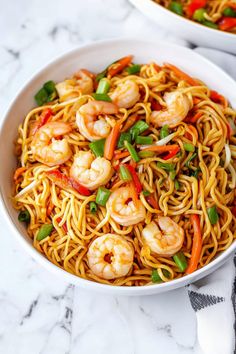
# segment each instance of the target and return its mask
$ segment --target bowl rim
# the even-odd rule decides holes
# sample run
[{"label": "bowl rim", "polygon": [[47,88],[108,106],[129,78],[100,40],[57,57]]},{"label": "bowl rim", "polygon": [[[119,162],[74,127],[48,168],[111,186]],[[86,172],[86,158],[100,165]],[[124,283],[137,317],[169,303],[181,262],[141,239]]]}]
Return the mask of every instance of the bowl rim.
[{"label": "bowl rim", "polygon": [[[77,286],[109,294],[126,295],[131,296],[150,295],[176,289],[206,276],[219,266],[223,264],[227,259],[236,249],[236,241],[233,242],[228,249],[224,251],[205,266],[188,275],[170,281],[165,283],[153,284],[149,286],[129,287],[98,283],[78,276],[68,272],[62,268],[57,266],[48,259],[33,247],[32,243],[25,239],[15,223],[15,219],[9,212],[4,199],[4,194],[0,184],[0,211],[2,211],[3,219],[6,220],[13,235],[25,249],[27,253],[31,256],[45,268],[55,274],[61,277],[62,281],[67,281]],[[133,42],[158,45],[166,46],[183,51],[192,52],[190,48],[160,40],[149,40],[130,38],[118,38],[102,40],[81,45],[75,48],[55,57],[46,64],[37,69],[23,85],[19,88],[3,113],[3,118],[0,122],[0,136],[1,138],[3,128],[7,120],[8,115],[14,107],[15,102],[24,90],[25,91],[31,84],[31,82],[40,77],[44,71],[49,69],[60,62],[68,59],[76,53],[80,54],[80,51],[87,50],[98,47],[98,50],[101,45],[123,44]],[[217,70],[222,72],[236,86],[235,81],[223,70],[215,64],[198,53],[194,52],[194,56],[198,57]]]},{"label": "bowl rim", "polygon": [[[223,31],[218,29],[214,29],[203,25],[203,24],[193,21],[183,16],[181,16],[175,13],[161,5],[157,3],[153,0],[142,0],[142,2],[145,2],[150,5],[148,6],[153,6],[153,8],[154,8],[156,4],[161,12],[162,11],[167,14],[167,13],[174,18],[178,19],[179,22],[180,20],[180,23],[183,19],[187,25],[187,22],[189,25],[196,26],[197,30],[202,29],[206,30],[210,34],[217,34],[217,33],[225,39],[227,37],[231,39],[235,39],[236,41],[236,34],[235,34],[228,32]],[[133,5],[137,3],[135,2],[138,0],[130,0]]]}]

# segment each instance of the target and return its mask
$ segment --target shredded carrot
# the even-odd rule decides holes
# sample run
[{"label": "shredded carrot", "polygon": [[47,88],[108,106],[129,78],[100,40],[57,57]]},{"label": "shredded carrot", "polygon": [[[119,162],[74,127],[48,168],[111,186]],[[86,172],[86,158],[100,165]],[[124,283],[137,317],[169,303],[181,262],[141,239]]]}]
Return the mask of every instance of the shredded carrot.
[{"label": "shredded carrot", "polygon": [[190,216],[190,219],[193,227],[194,237],[193,235],[192,249],[191,256],[186,272],[186,274],[190,274],[196,270],[197,269],[201,254],[202,248],[202,239],[200,223],[199,216],[195,214],[194,214]]},{"label": "shredded carrot", "polygon": [[163,146],[153,145],[148,147],[147,146],[144,150],[143,148],[142,151],[154,151],[159,153],[170,152],[174,150],[174,151],[178,148],[180,147],[177,145],[165,145]]},{"label": "shredded carrot", "polygon": [[107,138],[106,138],[104,150],[104,157],[109,160],[111,160],[113,157],[116,145],[120,134],[120,129],[121,123],[119,120],[114,126],[111,131],[111,132]]},{"label": "shredded carrot", "polygon": [[51,200],[50,200],[48,204],[47,211],[46,212],[47,216],[50,216],[54,208],[54,205]]},{"label": "shredded carrot", "polygon": [[138,209],[139,205],[138,204],[138,195],[135,187],[134,182],[130,182],[130,186],[131,194],[132,199],[136,208]]},{"label": "shredded carrot", "polygon": [[117,160],[127,157],[130,155],[128,151],[123,151],[125,152],[115,153],[114,158]]},{"label": "shredded carrot", "polygon": [[155,68],[156,72],[160,72],[161,71],[161,67],[154,62],[153,64],[152,62],[153,67]]},{"label": "shredded carrot", "polygon": [[159,210],[159,206],[156,200],[153,195],[150,195],[146,197],[147,202],[155,209]]},{"label": "shredded carrot", "polygon": [[169,69],[173,71],[177,77],[178,76],[181,79],[185,81],[192,86],[197,86],[198,84],[198,82],[187,74],[175,66],[171,64],[167,63],[164,63],[164,67]]},{"label": "shredded carrot", "polygon": [[186,117],[185,122],[192,123],[196,123],[198,119],[202,116],[202,112],[197,112],[195,113],[191,116],[187,116],[187,119]]},{"label": "shredded carrot", "polygon": [[234,3],[230,1],[228,3],[227,1],[227,6],[233,8],[231,9],[236,10],[236,3]]},{"label": "shredded carrot", "polygon": [[131,55],[124,57],[119,60],[113,64],[108,68],[108,78],[110,78],[121,72],[121,71],[131,63],[133,56]]},{"label": "shredded carrot", "polygon": [[14,181],[17,181],[18,179],[27,168],[25,167],[20,167],[18,168],[17,168],[15,172],[13,177]]},{"label": "shredded carrot", "polygon": [[121,130],[121,132],[125,132],[126,131],[132,126],[139,120],[142,118],[138,115],[136,114],[132,114],[134,115],[129,116],[126,122],[125,123],[125,124]]},{"label": "shredded carrot", "polygon": [[193,104],[196,105],[200,102],[201,102],[201,99],[197,97],[193,97]]},{"label": "shredded carrot", "polygon": [[210,93],[210,99],[214,102],[220,104],[225,108],[227,108],[228,104],[228,102],[226,98],[224,96],[213,90],[211,90]]}]

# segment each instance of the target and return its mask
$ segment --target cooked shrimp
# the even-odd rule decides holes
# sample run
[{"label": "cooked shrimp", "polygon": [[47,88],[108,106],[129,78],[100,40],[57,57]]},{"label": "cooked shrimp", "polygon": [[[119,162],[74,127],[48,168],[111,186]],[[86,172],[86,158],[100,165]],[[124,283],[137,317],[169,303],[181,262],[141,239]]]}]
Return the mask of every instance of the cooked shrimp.
[{"label": "cooked shrimp", "polygon": [[69,124],[62,122],[49,122],[40,128],[35,134],[32,141],[31,145],[31,149],[35,159],[38,161],[50,166],[61,164],[65,162],[71,157],[72,153],[68,141],[64,138],[60,140],[53,139],[67,134],[71,131],[71,127]]},{"label": "cooked shrimp", "polygon": [[162,126],[167,125],[172,128],[185,119],[189,111],[192,107],[192,102],[191,102],[186,94],[176,91],[172,92],[169,92],[164,94],[164,99],[167,105],[167,110],[163,111],[153,111],[151,115],[150,121],[158,126]]},{"label": "cooked shrimp", "polygon": [[126,226],[137,224],[145,219],[146,215],[146,211],[141,201],[139,200],[134,204],[132,197],[132,192],[130,187],[121,187],[114,191],[110,196],[107,203],[107,207],[109,212],[111,216],[115,221],[121,225]]},{"label": "cooked shrimp", "polygon": [[60,98],[61,101],[65,101],[73,98],[78,96],[80,92],[83,94],[89,94],[93,92],[93,80],[91,75],[87,70],[81,69],[80,71],[76,73],[75,77],[72,79],[61,82],[56,85],[56,89]]},{"label": "cooked shrimp", "polygon": [[113,172],[112,166],[109,160],[102,157],[95,158],[93,154],[89,151],[79,151],[74,157],[74,161],[72,165],[70,170],[70,174],[77,182],[91,190],[96,190],[99,186],[104,185],[109,181],[112,176]]},{"label": "cooked shrimp", "polygon": [[123,82],[122,82],[116,87],[114,91],[110,93],[110,96],[112,100],[118,107],[123,108],[129,108],[133,106],[138,101],[140,97],[139,88],[137,84],[133,81],[131,80],[127,80]]},{"label": "cooked shrimp", "polygon": [[149,223],[142,231],[142,235],[146,243],[150,248],[153,252],[161,256],[172,256],[180,250],[183,244],[184,238],[184,232],[183,228],[176,223],[169,217],[158,217],[158,219]]},{"label": "cooked shrimp", "polygon": [[90,245],[87,254],[88,261],[89,267],[93,273],[101,278],[106,279],[113,279],[121,277],[127,275],[131,268],[133,263],[134,253],[133,247],[130,244],[130,243],[120,236],[115,234],[106,234],[102,236],[95,239]]},{"label": "cooked shrimp", "polygon": [[91,141],[98,140],[106,137],[110,134],[111,127],[105,119],[106,118],[98,117],[101,115],[114,114],[118,114],[118,107],[114,104],[109,102],[99,101],[90,101],[80,107],[77,113],[76,118],[76,122],[80,132],[84,137]]}]

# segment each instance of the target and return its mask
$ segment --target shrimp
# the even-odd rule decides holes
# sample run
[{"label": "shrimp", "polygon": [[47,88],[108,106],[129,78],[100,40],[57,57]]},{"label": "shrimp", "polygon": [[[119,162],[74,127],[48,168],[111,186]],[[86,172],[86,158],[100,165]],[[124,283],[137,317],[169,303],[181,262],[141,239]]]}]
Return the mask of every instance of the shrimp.
[{"label": "shrimp", "polygon": [[165,256],[170,257],[177,253],[181,248],[183,244],[184,238],[184,232],[183,228],[176,223],[169,217],[163,217],[159,216],[157,220],[149,223],[142,231],[142,236],[147,244],[153,252],[161,256]]},{"label": "shrimp", "polygon": [[89,249],[87,253],[88,263],[89,267],[94,274],[99,277],[107,280],[112,279],[118,278],[124,276],[128,274],[133,264],[134,252],[133,248],[130,243],[120,236],[115,234],[106,234],[97,238],[90,244]]},{"label": "shrimp", "polygon": [[91,190],[96,190],[99,186],[104,185],[109,181],[112,176],[113,172],[112,166],[109,160],[102,157],[95,158],[93,154],[89,151],[79,151],[74,157],[74,161],[71,167],[70,172],[71,177],[79,183],[84,186]]},{"label": "shrimp", "polygon": [[110,213],[111,217],[119,224],[125,226],[135,225],[144,220],[146,216],[146,212],[145,208],[139,199],[134,205],[132,198],[132,191],[130,187],[122,187],[115,190],[110,196],[107,203],[107,208]]},{"label": "shrimp", "polygon": [[62,82],[59,83],[55,86],[61,101],[66,101],[73,98],[78,96],[79,95],[79,91],[83,94],[88,94],[92,93],[94,88],[93,85],[93,81],[92,76],[87,70],[81,69],[75,76],[73,79],[66,80]]},{"label": "shrimp", "polygon": [[170,127],[174,127],[175,126],[185,119],[189,111],[192,107],[192,102],[191,102],[186,94],[176,91],[172,92],[169,92],[164,94],[164,99],[166,103],[167,107],[167,110],[163,111],[153,111],[150,118],[150,121],[158,126],[162,126],[167,125]]},{"label": "shrimp", "polygon": [[131,80],[127,80],[124,82],[120,82],[122,83],[118,84],[114,91],[110,93],[110,96],[113,102],[119,106],[117,107],[124,108],[129,108],[133,106],[138,101],[140,97],[139,88],[137,84],[133,81]]},{"label": "shrimp", "polygon": [[38,130],[33,137],[31,145],[31,149],[34,157],[37,161],[41,162],[49,166],[52,166],[62,164],[68,160],[71,156],[72,152],[68,142],[65,138],[59,140],[53,139],[67,134],[71,131],[71,127],[69,124],[62,122],[48,122]]},{"label": "shrimp", "polygon": [[99,101],[91,101],[81,106],[77,112],[76,117],[76,122],[80,132],[84,137],[91,141],[98,140],[106,137],[110,134],[111,127],[108,123],[104,118],[98,117],[99,115],[114,114],[118,114],[118,107],[114,104],[109,102]]}]

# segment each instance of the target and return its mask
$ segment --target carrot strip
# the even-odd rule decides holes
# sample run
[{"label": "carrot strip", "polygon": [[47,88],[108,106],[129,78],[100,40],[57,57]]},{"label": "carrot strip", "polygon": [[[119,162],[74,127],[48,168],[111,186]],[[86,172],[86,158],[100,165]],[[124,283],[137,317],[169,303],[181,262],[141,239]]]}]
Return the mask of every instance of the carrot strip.
[{"label": "carrot strip", "polygon": [[[68,227],[67,229],[66,221],[62,226],[63,230],[67,233],[68,231]],[[62,219],[63,218],[58,217],[57,220],[58,223],[60,223]]]},{"label": "carrot strip", "polygon": [[111,160],[114,154],[115,148],[117,144],[118,139],[120,134],[120,130],[121,122],[118,121],[114,126],[111,131],[110,135],[106,138],[104,150],[104,157],[109,160]]},{"label": "carrot strip", "polygon": [[167,63],[164,63],[164,67],[169,69],[173,71],[177,77],[178,76],[181,79],[185,81],[191,85],[193,86],[197,86],[198,84],[196,80],[195,80],[187,74],[175,66],[171,64]]},{"label": "carrot strip", "polygon": [[195,112],[197,113],[193,114],[193,116],[188,116],[185,120],[185,122],[192,123],[193,123],[193,124],[197,122],[198,119],[202,116],[202,112]]},{"label": "carrot strip", "polygon": [[47,108],[43,110],[39,118],[39,121],[36,122],[33,128],[31,133],[32,133],[33,136],[42,126],[46,124],[53,114],[52,110],[49,108]]},{"label": "carrot strip", "polygon": [[202,100],[197,97],[193,97],[193,104],[196,105],[200,102],[202,102],[200,101]]},{"label": "carrot strip", "polygon": [[50,216],[54,208],[54,205],[50,199],[50,201],[48,205],[46,213],[48,217],[49,216]]},{"label": "carrot strip", "polygon": [[115,152],[114,158],[117,160],[127,157],[130,155],[128,151],[124,151],[126,152],[116,153]]},{"label": "carrot strip", "polygon": [[224,96],[213,90],[211,90],[210,93],[210,98],[213,102],[223,105],[224,108],[227,108],[228,104],[228,102],[226,98]]},{"label": "carrot strip", "polygon": [[200,223],[199,216],[195,214],[194,214],[190,216],[190,218],[193,228],[194,233],[192,245],[192,249],[191,256],[188,266],[186,270],[186,274],[190,274],[196,270],[197,269],[201,254],[202,248],[202,239]]},{"label": "carrot strip", "polygon": [[177,145],[165,145],[163,146],[154,145],[147,147],[144,149],[141,150],[143,151],[154,151],[160,153],[175,151],[175,150],[180,147]]},{"label": "carrot strip", "polygon": [[18,179],[27,168],[25,167],[20,167],[18,168],[17,168],[15,172],[13,177],[14,181],[17,181]]},{"label": "carrot strip", "polygon": [[124,57],[120,59],[109,67],[108,70],[108,77],[110,78],[121,72],[121,71],[131,63],[133,56],[131,55]]},{"label": "carrot strip", "polygon": [[133,201],[136,208],[138,209],[139,205],[138,204],[138,195],[135,187],[134,182],[130,182],[131,197]]},{"label": "carrot strip", "polygon": [[134,115],[129,116],[127,122],[126,120],[125,124],[121,130],[121,132],[125,132],[126,131],[132,126],[136,123],[136,121],[140,120],[142,118],[138,115],[134,114]]},{"label": "carrot strip", "polygon": [[159,206],[155,198],[151,195],[150,195],[146,197],[147,202],[155,209],[159,210]]}]

